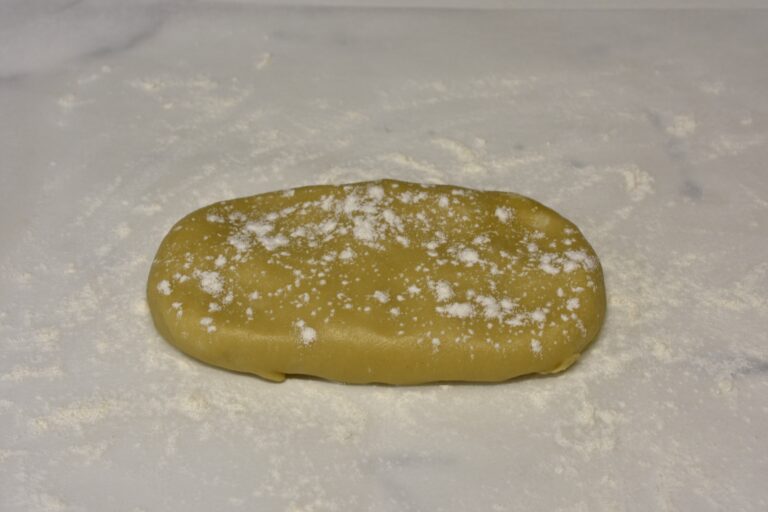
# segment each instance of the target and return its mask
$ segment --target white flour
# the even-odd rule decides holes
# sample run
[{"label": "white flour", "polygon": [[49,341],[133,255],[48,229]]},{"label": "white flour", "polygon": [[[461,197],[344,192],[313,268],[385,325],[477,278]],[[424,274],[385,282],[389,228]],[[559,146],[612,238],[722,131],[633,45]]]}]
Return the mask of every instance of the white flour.
[{"label": "white flour", "polygon": [[[413,58],[431,57],[445,77],[399,59],[394,67],[378,35],[353,32],[362,23],[336,23],[331,33],[303,42],[286,14],[271,41],[253,36],[267,22],[227,18],[233,35],[214,39],[207,20],[172,19],[155,38],[118,55],[73,60],[65,69],[9,83],[27,111],[30,162],[5,151],[24,172],[32,165],[47,181],[18,190],[25,198],[10,242],[0,248],[0,478],[0,507],[12,510],[99,510],[105,502],[87,487],[104,485],[127,510],[159,510],[167,500],[196,509],[343,510],[466,510],[456,488],[471,494],[478,509],[622,510],[632,503],[645,510],[757,510],[764,508],[766,344],[768,266],[764,263],[768,194],[761,172],[768,134],[757,94],[748,102],[735,95],[763,83],[757,65],[720,72],[696,52],[689,62],[668,60],[685,47],[659,16],[656,23],[619,23],[620,28],[658,34],[660,43],[644,53],[621,45],[608,50],[596,39],[579,64],[545,55],[549,47],[516,23],[511,33],[540,42],[541,60],[497,53],[498,29],[474,33],[471,60],[458,45],[436,51],[414,30],[385,38],[388,44],[414,44]],[[340,385],[300,378],[277,386],[252,377],[215,370],[183,356],[161,340],[151,323],[144,299],[147,269],[161,237],[182,215],[214,201],[299,185],[367,180],[385,177],[513,191],[533,196],[576,222],[596,248],[606,271],[609,311],[603,334],[577,365],[559,377],[524,379],[501,385],[445,385],[403,388]],[[434,293],[447,316],[502,316],[513,307],[497,297],[459,296],[449,282],[377,291],[372,297],[394,316],[405,314],[402,297]],[[190,274],[221,308],[227,298],[217,270],[231,263],[229,255],[211,261],[211,270]],[[578,254],[556,257],[531,239],[542,269],[555,274],[582,263]],[[254,241],[279,252],[296,233],[277,235],[267,222],[250,226]],[[357,238],[375,245],[378,229],[397,229],[397,219],[363,219],[352,227]],[[371,66],[351,70],[359,43],[381,58],[381,73]],[[340,52],[342,57],[301,60],[303,44]],[[481,265],[481,248],[455,247],[462,264]],[[304,344],[316,340],[314,323],[307,315],[295,330]],[[751,46],[737,33],[737,44],[721,41],[734,55]],[[628,54],[640,60],[647,74],[620,63]],[[543,309],[516,321],[547,322]],[[329,257],[353,261],[356,253],[349,248]],[[437,350],[447,342],[434,332],[427,341]],[[508,223],[515,212],[498,210],[497,220]],[[445,30],[466,30],[448,17]],[[191,39],[209,41],[183,53]],[[579,300],[571,297],[567,308],[578,313]],[[531,336],[531,350],[541,350],[539,339]],[[234,249],[252,242],[234,237]],[[160,291],[174,292],[170,278]]]}]

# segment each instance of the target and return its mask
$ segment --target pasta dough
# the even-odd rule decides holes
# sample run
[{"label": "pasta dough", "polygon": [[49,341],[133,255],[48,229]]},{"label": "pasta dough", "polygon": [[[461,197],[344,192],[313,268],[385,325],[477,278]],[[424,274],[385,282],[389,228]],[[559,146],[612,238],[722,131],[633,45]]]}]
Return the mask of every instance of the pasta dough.
[{"label": "pasta dough", "polygon": [[213,365],[281,382],[289,374],[302,374],[351,383],[413,384],[440,381],[501,381],[524,374],[558,372],[570,366],[598,333],[604,317],[606,300],[602,272],[597,256],[575,225],[534,200],[512,193],[384,180],[337,186],[310,186],[220,202],[195,211],[176,223],[162,242],[150,271],[147,293],[151,314],[160,333],[183,352]]}]

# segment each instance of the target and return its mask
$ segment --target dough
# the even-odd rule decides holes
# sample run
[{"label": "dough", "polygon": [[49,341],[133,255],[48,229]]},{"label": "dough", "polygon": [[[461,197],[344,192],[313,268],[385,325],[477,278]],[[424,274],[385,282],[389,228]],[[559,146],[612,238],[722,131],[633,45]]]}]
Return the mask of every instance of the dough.
[{"label": "dough", "polygon": [[383,180],[338,186],[311,186],[219,202],[191,213],[176,224],[162,242],[148,276],[148,302],[156,327],[168,341],[189,355],[210,364],[280,382],[289,374],[302,374],[351,383],[415,384],[437,381],[501,381],[525,374],[558,372],[572,365],[601,328],[606,302],[602,271],[595,253],[575,225],[534,200],[511,193]]}]

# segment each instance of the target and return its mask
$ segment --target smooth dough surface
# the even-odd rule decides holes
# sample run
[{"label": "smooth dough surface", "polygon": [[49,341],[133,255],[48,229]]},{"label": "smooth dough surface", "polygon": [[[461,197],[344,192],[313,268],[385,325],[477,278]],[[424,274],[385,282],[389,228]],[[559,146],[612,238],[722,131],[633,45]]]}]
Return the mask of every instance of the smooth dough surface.
[{"label": "smooth dough surface", "polygon": [[512,193],[383,180],[336,186],[310,186],[215,203],[189,214],[175,225],[162,242],[148,277],[148,302],[156,327],[168,341],[189,355],[210,364],[279,381],[293,373],[352,383],[414,384],[438,381],[501,381],[525,374],[559,372],[572,364],[601,329],[606,303],[602,271],[597,256],[575,225],[534,200]]}]

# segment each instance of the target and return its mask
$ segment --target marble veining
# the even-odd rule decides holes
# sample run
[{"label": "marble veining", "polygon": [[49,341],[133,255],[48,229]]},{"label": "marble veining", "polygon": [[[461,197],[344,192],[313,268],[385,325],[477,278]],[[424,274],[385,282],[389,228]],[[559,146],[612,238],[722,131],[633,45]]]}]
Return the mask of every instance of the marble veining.
[{"label": "marble veining", "polygon": [[[12,2],[0,8],[0,470],[0,507],[3,511],[160,510],[408,511],[766,510],[768,455],[768,338],[765,327],[768,310],[768,175],[768,10],[497,10],[490,0],[472,9],[323,7],[320,0],[303,7],[221,2],[96,3],[83,0],[40,3]],[[580,226],[599,254],[605,270],[610,309],[602,334],[577,365],[561,376],[525,378],[498,385],[347,386],[301,377],[278,385],[204,366],[165,344],[152,327],[143,293],[149,264],[161,238],[183,214],[213,201],[307,184],[358,181],[384,177],[522,192],[554,207]]]}]

